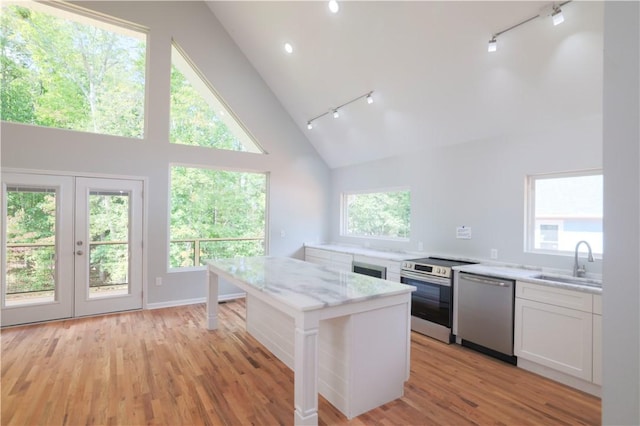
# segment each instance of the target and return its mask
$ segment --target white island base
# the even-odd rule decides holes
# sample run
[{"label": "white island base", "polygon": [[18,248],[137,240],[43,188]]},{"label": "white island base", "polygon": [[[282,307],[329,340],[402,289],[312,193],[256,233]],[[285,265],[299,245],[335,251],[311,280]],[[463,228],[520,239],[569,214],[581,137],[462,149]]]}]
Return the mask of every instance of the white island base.
[{"label": "white island base", "polygon": [[217,328],[217,300],[219,275],[247,292],[246,314],[247,330],[279,359],[294,371],[295,425],[318,425],[318,392],[350,419],[369,410],[401,397],[410,369],[410,294],[414,287],[350,273],[338,273],[313,264],[285,258],[245,258],[210,262],[207,307],[209,329]]},{"label": "white island base", "polygon": [[[409,375],[406,344],[409,328],[407,324],[408,312],[406,302],[367,311],[320,321],[318,337],[318,392],[349,419],[403,396],[404,384]],[[294,365],[295,327],[294,320],[257,299],[247,295],[247,331],[287,366],[295,371]]]}]

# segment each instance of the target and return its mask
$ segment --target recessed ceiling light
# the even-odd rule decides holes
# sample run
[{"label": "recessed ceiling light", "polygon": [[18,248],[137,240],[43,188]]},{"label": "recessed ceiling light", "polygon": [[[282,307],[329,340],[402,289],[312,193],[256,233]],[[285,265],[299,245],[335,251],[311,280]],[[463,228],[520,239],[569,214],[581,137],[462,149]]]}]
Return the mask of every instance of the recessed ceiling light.
[{"label": "recessed ceiling light", "polygon": [[330,0],[328,3],[329,10],[334,14],[338,12],[340,7],[337,0]]},{"label": "recessed ceiling light", "polygon": [[286,53],[290,54],[293,53],[293,47],[291,43],[287,42],[284,45],[284,49]]}]

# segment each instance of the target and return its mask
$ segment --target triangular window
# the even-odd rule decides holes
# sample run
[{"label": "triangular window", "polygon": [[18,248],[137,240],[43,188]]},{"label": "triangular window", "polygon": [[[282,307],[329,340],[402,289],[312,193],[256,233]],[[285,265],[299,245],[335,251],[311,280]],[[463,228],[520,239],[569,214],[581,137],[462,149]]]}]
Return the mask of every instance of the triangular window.
[{"label": "triangular window", "polygon": [[247,152],[260,153],[264,152],[249,133],[229,109],[180,48],[173,43],[172,50],[170,139],[171,143]]}]

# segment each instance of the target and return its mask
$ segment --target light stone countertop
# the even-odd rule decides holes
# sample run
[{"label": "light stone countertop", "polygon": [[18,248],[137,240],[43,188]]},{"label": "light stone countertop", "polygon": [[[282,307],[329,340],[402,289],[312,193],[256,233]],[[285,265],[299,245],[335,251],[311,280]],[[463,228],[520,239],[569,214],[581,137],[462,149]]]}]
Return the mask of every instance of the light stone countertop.
[{"label": "light stone countertop", "polygon": [[349,254],[360,255],[395,261],[400,261],[431,256],[441,258],[471,262],[480,262],[472,265],[463,265],[454,267],[455,270],[493,277],[518,280],[549,286],[585,292],[595,294],[602,294],[602,279],[582,278],[576,279],[582,284],[567,283],[556,281],[532,278],[539,275],[554,276],[569,278],[574,278],[554,271],[547,271],[542,268],[528,265],[524,265],[489,263],[474,259],[448,255],[440,255],[432,253],[416,252],[399,252],[379,250],[348,245],[320,243],[306,243],[304,247],[309,247]]},{"label": "light stone countertop", "polygon": [[[589,278],[576,278],[568,276],[544,272],[544,271],[538,268],[514,267],[478,264],[472,265],[465,265],[453,267],[453,269],[460,272],[464,272],[493,277],[523,281],[543,285],[595,294],[602,294],[602,281]],[[551,277],[569,278],[577,281],[581,284],[571,283],[566,283],[557,281],[535,278],[535,276],[544,275]]]},{"label": "light stone countertop", "polygon": [[315,264],[291,258],[275,257],[246,257],[208,261],[211,271],[227,279],[238,280],[268,295],[297,310],[304,311],[357,302],[369,299],[413,292],[416,287],[349,272],[340,272]]},{"label": "light stone countertop", "polygon": [[304,246],[307,247],[314,248],[342,253],[372,257],[394,261],[400,261],[425,257],[428,255],[424,253],[412,252],[388,251],[363,247],[337,244],[315,243],[305,243]]}]

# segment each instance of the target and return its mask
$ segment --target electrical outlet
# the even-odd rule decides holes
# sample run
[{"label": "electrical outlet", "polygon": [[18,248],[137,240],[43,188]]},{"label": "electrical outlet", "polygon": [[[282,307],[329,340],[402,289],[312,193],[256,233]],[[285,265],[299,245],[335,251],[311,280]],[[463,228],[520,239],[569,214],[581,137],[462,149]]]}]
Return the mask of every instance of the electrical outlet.
[{"label": "electrical outlet", "polygon": [[160,277],[156,277],[155,280],[155,285],[158,286],[162,286],[162,278]]},{"label": "electrical outlet", "polygon": [[423,248],[423,243],[424,242],[420,241],[418,243],[418,251],[423,251],[424,247]]},{"label": "electrical outlet", "polygon": [[281,231],[280,229],[280,236],[281,238],[285,238],[286,236],[286,232],[283,228]]},{"label": "electrical outlet", "polygon": [[498,257],[498,250],[496,249],[491,249],[490,254],[491,259],[497,259]]}]

